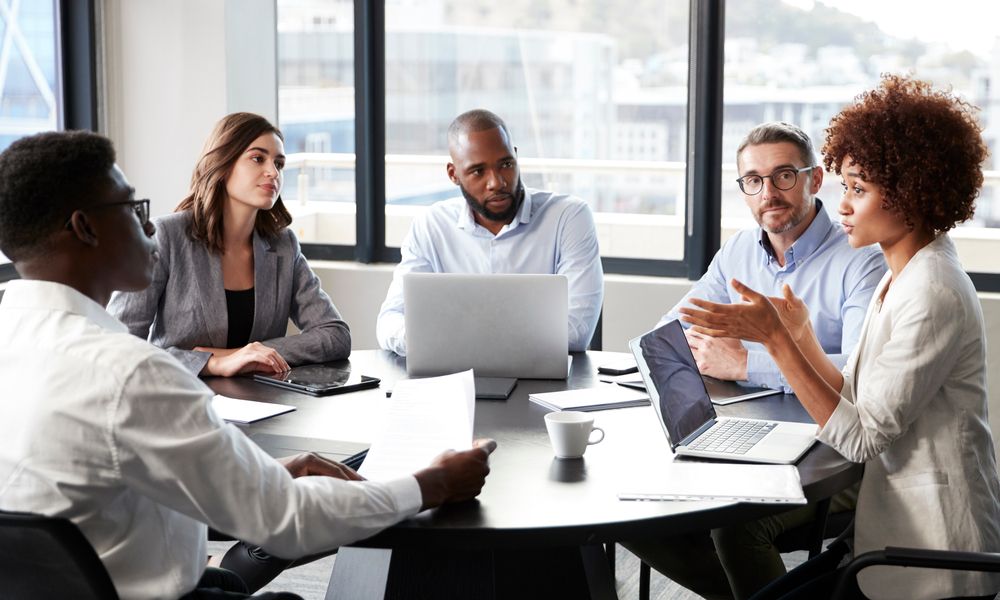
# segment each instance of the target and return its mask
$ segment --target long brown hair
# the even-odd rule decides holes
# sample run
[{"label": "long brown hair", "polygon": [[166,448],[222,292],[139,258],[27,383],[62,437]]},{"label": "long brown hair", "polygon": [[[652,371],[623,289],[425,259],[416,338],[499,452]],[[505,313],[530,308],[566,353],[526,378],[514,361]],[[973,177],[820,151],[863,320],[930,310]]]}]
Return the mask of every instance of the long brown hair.
[{"label": "long brown hair", "polygon": [[[263,117],[252,113],[240,112],[227,115],[217,123],[207,141],[192,175],[189,194],[175,207],[175,212],[190,210],[192,218],[189,233],[192,239],[206,244],[210,250],[220,253],[224,252],[223,239],[223,208],[227,197],[226,182],[236,162],[253,141],[263,134],[272,133],[284,142],[282,132]],[[272,238],[291,223],[292,218],[279,195],[275,205],[268,211],[261,210],[256,214],[255,231],[263,237]]]}]

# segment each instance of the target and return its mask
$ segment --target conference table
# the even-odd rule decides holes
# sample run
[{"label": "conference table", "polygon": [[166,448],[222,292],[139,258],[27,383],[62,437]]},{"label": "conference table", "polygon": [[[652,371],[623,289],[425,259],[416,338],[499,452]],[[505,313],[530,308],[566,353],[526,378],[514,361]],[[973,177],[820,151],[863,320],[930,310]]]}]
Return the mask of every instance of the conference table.
[{"label": "conference table", "polygon": [[[527,399],[530,393],[613,385],[598,381],[597,366],[619,362],[626,354],[603,352],[573,353],[570,375],[566,380],[519,380],[508,400],[476,400],[475,437],[491,437],[499,443],[490,460],[491,472],[478,499],[425,511],[377,535],[338,552],[326,599],[411,598],[595,598],[618,598],[603,544],[642,538],[668,536],[732,524],[788,510],[789,506],[713,501],[621,501],[617,495],[627,483],[663,467],[674,458],[651,405],[594,412],[596,425],[605,429],[605,440],[588,448],[583,459],[563,460],[554,458],[542,418],[549,410]],[[380,388],[317,398],[254,382],[248,378],[210,378],[205,381],[218,393],[238,398],[294,405],[298,410],[244,427],[245,434],[275,457],[311,450],[339,460],[369,446],[391,400],[386,394],[398,380],[406,378],[405,360],[388,351],[354,351],[349,362],[351,370],[383,379]],[[850,463],[826,445],[817,444],[796,464],[807,500],[825,499],[861,479],[862,465]],[[776,395],[716,408],[720,415],[811,422],[810,417],[792,395]]]}]

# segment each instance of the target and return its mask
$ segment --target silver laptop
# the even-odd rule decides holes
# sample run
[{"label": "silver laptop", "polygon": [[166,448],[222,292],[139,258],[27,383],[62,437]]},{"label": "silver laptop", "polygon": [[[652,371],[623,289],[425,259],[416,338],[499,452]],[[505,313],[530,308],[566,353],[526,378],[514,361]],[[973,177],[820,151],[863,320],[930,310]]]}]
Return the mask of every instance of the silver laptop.
[{"label": "silver laptop", "polygon": [[679,321],[675,320],[630,341],[629,345],[635,357],[651,401],[672,449],[679,455],[762,463],[789,464],[796,462],[815,442],[817,425],[791,422],[717,417],[716,413]]},{"label": "silver laptop", "polygon": [[476,376],[551,379],[565,379],[568,374],[568,286],[566,277],[561,275],[409,273],[403,279],[407,374],[411,376],[433,376],[473,369]]}]

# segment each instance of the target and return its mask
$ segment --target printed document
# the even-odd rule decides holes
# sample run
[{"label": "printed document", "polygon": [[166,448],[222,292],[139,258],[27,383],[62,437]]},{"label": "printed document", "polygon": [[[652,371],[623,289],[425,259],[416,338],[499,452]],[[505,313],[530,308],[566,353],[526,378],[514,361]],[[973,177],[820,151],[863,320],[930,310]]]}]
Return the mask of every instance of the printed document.
[{"label": "printed document", "polygon": [[434,458],[447,449],[462,450],[471,448],[472,442],[475,407],[475,387],[472,369],[461,373],[439,377],[398,381],[394,386],[383,426],[377,434],[359,471],[361,475],[372,480],[386,480],[408,475],[428,466]]}]

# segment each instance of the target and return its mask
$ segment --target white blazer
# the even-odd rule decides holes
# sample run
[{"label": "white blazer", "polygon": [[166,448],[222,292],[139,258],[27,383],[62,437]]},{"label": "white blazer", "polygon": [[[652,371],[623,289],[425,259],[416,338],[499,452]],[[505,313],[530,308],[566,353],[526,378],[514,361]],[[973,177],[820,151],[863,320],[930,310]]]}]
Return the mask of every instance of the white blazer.
[{"label": "white blazer", "polygon": [[[954,245],[947,235],[941,235],[912,258],[882,298],[892,273],[885,274],[869,307],[859,343],[844,369],[845,380],[840,403],[818,437],[851,461],[866,463],[856,509],[855,550],[857,554],[890,546],[1000,552],[1000,494],[993,443],[987,417],[985,328],[981,307],[974,288],[959,261]],[[1000,589],[1000,575],[876,566],[863,571],[859,579],[862,591],[870,598],[912,600],[992,594]]]}]

